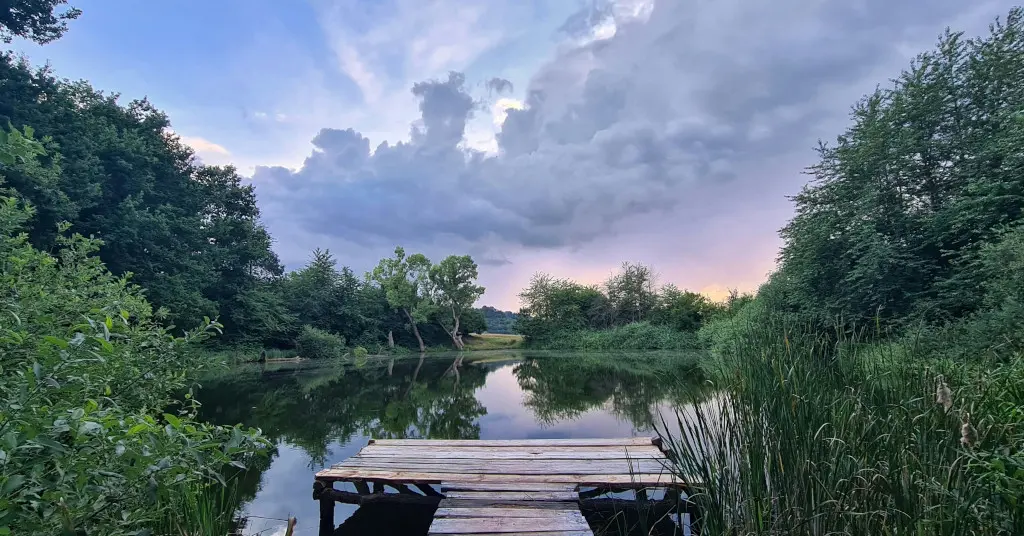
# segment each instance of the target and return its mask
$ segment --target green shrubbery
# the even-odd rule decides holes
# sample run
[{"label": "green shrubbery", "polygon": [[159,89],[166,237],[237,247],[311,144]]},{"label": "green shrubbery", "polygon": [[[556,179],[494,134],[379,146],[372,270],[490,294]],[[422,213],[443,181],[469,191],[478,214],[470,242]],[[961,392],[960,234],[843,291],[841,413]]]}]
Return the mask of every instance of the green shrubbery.
[{"label": "green shrubbery", "polygon": [[299,335],[296,341],[298,350],[301,357],[311,359],[338,359],[343,357],[346,352],[344,337],[316,328],[309,326],[304,326]]},{"label": "green shrubbery", "polygon": [[[34,212],[14,199],[0,195],[0,401],[0,530],[20,534],[93,533],[129,535],[156,523],[168,513],[157,498],[192,486],[221,481],[220,471],[228,465],[241,464],[268,446],[257,431],[212,426],[192,420],[197,407],[189,395],[181,405],[175,395],[189,389],[188,377],[209,362],[194,351],[194,344],[219,331],[219,324],[206,320],[200,328],[177,337],[158,324],[155,313],[138,288],[108,272],[95,254],[100,243],[78,236],[57,239],[59,247],[53,255],[32,248],[21,228]],[[0,174],[34,165],[43,147],[29,136],[8,134],[0,139]]]},{"label": "green shrubbery", "polygon": [[580,330],[557,333],[546,339],[544,343],[544,348],[562,350],[662,350],[696,349],[699,345],[696,334],[692,332],[682,332],[665,325],[655,325],[648,322],[638,322],[602,330]]}]

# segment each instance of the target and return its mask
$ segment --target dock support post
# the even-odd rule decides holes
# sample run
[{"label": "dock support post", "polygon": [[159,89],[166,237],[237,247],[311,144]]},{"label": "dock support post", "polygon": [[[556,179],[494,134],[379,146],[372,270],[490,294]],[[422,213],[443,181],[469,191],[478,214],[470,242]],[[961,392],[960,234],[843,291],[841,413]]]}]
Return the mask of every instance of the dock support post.
[{"label": "dock support post", "polygon": [[335,504],[335,499],[333,495],[333,483],[314,480],[313,498],[319,501],[320,516],[319,525],[319,536],[333,536],[336,529],[334,522]]}]

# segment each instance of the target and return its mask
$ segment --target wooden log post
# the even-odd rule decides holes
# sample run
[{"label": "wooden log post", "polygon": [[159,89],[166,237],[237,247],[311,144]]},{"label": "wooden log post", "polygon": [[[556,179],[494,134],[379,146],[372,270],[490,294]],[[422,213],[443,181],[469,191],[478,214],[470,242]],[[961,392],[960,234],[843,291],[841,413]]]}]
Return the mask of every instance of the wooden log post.
[{"label": "wooden log post", "polygon": [[358,493],[364,495],[370,495],[371,493],[368,485],[366,481],[358,480],[353,482],[354,485]]},{"label": "wooden log post", "polygon": [[313,499],[319,501],[320,514],[319,527],[319,536],[333,536],[335,529],[334,519],[335,499],[332,493],[335,491],[331,482],[324,482],[320,480],[315,480],[313,488]]}]

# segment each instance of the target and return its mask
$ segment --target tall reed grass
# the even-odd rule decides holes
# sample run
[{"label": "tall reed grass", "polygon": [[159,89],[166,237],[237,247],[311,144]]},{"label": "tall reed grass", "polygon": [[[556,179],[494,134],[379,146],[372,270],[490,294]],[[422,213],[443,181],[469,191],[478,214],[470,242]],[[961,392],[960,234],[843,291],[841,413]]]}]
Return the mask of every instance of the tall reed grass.
[{"label": "tall reed grass", "polygon": [[1019,358],[1001,366],[931,359],[918,353],[916,344],[872,344],[838,333],[827,338],[792,331],[782,320],[747,328],[712,366],[719,398],[677,415],[679,432],[664,439],[674,454],[674,471],[695,484],[689,497],[701,514],[694,527],[703,535],[775,534],[798,535],[967,535],[1024,535],[1024,364]]}]

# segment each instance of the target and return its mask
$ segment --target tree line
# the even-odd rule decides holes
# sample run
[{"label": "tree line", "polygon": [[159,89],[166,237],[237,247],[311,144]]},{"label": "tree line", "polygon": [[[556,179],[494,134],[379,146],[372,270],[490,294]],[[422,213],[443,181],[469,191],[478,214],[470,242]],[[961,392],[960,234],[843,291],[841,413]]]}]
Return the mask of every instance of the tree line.
[{"label": "tree line", "polygon": [[84,83],[58,79],[47,67],[36,69],[10,52],[0,55],[0,125],[8,138],[28,142],[32,155],[2,169],[5,193],[35,208],[25,226],[29,241],[38,250],[53,251],[68,229],[100,240],[97,254],[110,271],[145,289],[148,300],[159,308],[155,315],[166,325],[189,330],[204,318],[216,319],[224,327],[217,344],[289,347],[303,334],[319,336],[311,328],[330,333],[322,341],[358,344],[368,348],[398,344],[420,349],[443,343],[461,349],[463,333],[485,330],[481,314],[471,306],[485,290],[475,284],[477,266],[469,256],[451,256],[434,265],[422,255],[405,256],[399,247],[395,258],[382,260],[369,276],[357,277],[348,267],[339,269],[329,252],[316,250],[307,266],[287,275],[272,247],[272,238],[261,222],[253,185],[246,184],[233,166],[205,166],[170,128],[169,118],[144,99],[121,105],[117,94],[106,94]]},{"label": "tree line", "polygon": [[[757,299],[742,311],[742,322],[760,322],[769,314],[783,313],[828,333],[837,325],[851,329],[876,324],[896,333],[925,330],[954,336],[956,350],[975,357],[988,351],[1005,357],[1024,348],[1024,142],[1024,13],[1018,7],[981,38],[965,39],[962,33],[947,31],[934,50],[921,54],[888,88],[879,88],[853,106],[852,125],[833,142],[819,145],[819,161],[808,170],[812,179],[794,199],[797,215],[780,231],[784,242],[776,270],[759,290]],[[721,326],[717,334],[724,338],[730,326]]]},{"label": "tree line", "polygon": [[528,344],[537,346],[603,349],[663,349],[695,346],[694,334],[708,321],[727,310],[740,296],[734,292],[728,303],[716,302],[701,294],[681,289],[672,284],[658,285],[656,274],[650,266],[627,262],[601,285],[588,285],[542,273],[535,274],[528,287],[519,294],[522,308],[517,318],[514,329],[525,337]]}]

